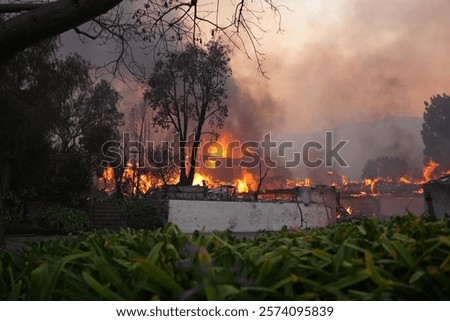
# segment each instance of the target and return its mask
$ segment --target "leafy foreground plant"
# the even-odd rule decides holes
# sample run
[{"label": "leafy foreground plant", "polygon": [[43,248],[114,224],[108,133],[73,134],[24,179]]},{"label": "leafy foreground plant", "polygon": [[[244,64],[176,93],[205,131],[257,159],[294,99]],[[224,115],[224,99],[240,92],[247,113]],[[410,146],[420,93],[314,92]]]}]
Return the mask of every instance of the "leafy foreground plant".
[{"label": "leafy foreground plant", "polygon": [[450,300],[450,221],[446,219],[435,221],[407,216],[392,219],[386,223],[370,220],[355,224],[342,224],[329,228],[310,231],[283,232],[260,235],[253,240],[234,238],[230,232],[186,235],[170,224],[157,231],[123,230],[119,233],[93,232],[57,240],[44,242],[20,253],[1,252],[0,277],[0,299],[29,300],[151,300],[155,299],[170,300],[413,300]]}]

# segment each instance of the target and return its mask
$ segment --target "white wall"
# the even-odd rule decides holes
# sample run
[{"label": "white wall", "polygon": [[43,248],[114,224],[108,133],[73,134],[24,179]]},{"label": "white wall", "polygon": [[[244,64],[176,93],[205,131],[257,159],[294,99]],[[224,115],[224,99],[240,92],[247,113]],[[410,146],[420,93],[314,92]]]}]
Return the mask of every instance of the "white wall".
[{"label": "white wall", "polygon": [[[184,232],[191,233],[197,230],[202,230],[205,232],[211,232],[215,230],[224,230],[229,229],[236,232],[279,231],[284,225],[291,229],[296,229],[301,228],[301,218],[299,209],[297,203],[246,202],[206,201],[184,200],[169,200],[169,221],[175,224]],[[310,203],[309,205],[299,204],[303,213],[304,224],[302,228],[324,227],[335,223],[335,204],[325,204]]]}]

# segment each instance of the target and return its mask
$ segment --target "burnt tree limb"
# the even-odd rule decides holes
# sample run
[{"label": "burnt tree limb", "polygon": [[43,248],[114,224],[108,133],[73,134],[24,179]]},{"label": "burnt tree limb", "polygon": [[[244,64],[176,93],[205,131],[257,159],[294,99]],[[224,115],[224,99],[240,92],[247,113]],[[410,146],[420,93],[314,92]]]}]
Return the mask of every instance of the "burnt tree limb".
[{"label": "burnt tree limb", "polygon": [[123,0],[98,0],[94,1],[86,0],[61,0],[40,5],[35,8],[22,13],[7,20],[0,22],[0,63],[5,61],[19,52],[36,43],[48,38],[56,36],[62,33],[85,23],[100,15],[105,13],[119,4]]}]

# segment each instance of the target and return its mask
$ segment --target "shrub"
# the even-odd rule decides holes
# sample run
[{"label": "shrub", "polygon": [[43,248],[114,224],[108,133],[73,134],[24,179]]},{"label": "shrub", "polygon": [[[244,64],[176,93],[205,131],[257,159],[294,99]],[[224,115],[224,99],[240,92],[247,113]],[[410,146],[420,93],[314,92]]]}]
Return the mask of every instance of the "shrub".
[{"label": "shrub", "polygon": [[49,232],[60,232],[65,233],[70,232],[83,231],[88,230],[91,226],[91,222],[89,216],[86,212],[79,210],[58,205],[51,205],[46,211],[42,213],[40,219],[41,227],[45,230]]},{"label": "shrub", "polygon": [[391,219],[386,224],[371,220],[355,224],[342,224],[329,228],[307,231],[264,233],[252,240],[235,238],[231,232],[215,233],[208,235],[198,232],[188,236],[171,224],[155,231],[123,229],[118,233],[97,231],[40,243],[20,253],[0,252],[0,299],[25,300],[187,300],[426,300],[450,300],[450,223],[448,219],[433,221],[409,217]]},{"label": "shrub", "polygon": [[151,199],[149,198],[143,198],[141,199],[119,199],[117,202],[123,216],[126,218],[127,226],[132,228],[141,229],[155,229],[164,227],[168,220],[168,205],[167,201]]},{"label": "shrub", "polygon": [[8,225],[22,223],[25,219],[25,205],[23,201],[15,194],[11,192],[7,192],[3,197],[4,214],[5,224]]}]

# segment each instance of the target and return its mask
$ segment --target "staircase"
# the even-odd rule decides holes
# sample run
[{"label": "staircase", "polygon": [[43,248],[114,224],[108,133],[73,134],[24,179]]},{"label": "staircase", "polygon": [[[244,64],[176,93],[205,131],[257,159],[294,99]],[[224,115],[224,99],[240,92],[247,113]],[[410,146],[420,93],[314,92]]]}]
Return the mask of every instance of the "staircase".
[{"label": "staircase", "polygon": [[94,227],[97,229],[119,230],[121,227],[125,227],[125,219],[121,215],[120,211],[115,204],[114,200],[106,200],[98,203],[96,205],[93,218]]}]

